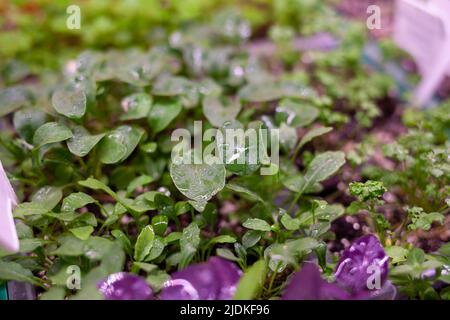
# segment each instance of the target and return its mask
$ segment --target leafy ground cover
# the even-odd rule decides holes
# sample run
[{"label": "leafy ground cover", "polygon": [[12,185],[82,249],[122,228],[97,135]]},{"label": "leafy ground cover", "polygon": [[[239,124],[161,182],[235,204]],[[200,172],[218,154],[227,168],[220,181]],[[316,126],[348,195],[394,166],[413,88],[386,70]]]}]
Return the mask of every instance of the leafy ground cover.
[{"label": "leafy ground cover", "polygon": [[[20,254],[0,253],[0,279],[25,281],[37,286],[40,299],[272,299],[450,299],[449,268],[450,155],[449,151],[450,105],[448,101],[426,112],[403,104],[391,77],[368,69],[361,61],[367,37],[365,25],[342,18],[326,3],[317,7],[308,1],[287,5],[263,1],[253,4],[277,10],[261,10],[259,19],[244,9],[219,11],[210,18],[179,26],[179,19],[197,18],[198,10],[187,17],[154,14],[135,20],[122,19],[104,34],[83,31],[80,35],[60,35],[64,39],[75,37],[76,42],[54,47],[20,25],[22,36],[44,43],[44,48],[22,59],[22,49],[0,46],[2,55],[11,58],[2,63],[0,157],[21,203],[13,210],[20,241]],[[171,134],[176,128],[185,128],[194,133],[194,121],[202,121],[204,128],[235,128],[280,129],[280,162],[268,168],[265,164],[178,164],[173,162]],[[292,50],[299,35],[309,35],[328,30],[339,42],[332,51]],[[409,60],[387,40],[380,40],[385,59]],[[62,70],[49,72],[59,61],[46,62],[52,49],[62,52]],[[239,157],[247,158],[249,145],[243,144],[230,151]],[[102,31],[99,20],[87,17],[87,27]],[[108,20],[115,15],[99,3],[93,2]],[[43,1],[41,6],[5,8],[38,11],[50,4]],[[269,40],[274,50],[256,50]],[[74,48],[92,47],[71,58]],[[81,290],[77,290],[76,270],[80,270]],[[259,169],[273,170],[277,174],[261,175]],[[150,34],[156,24],[167,28]],[[57,23],[44,27],[56,33]],[[130,17],[145,10],[138,6]],[[210,7],[199,0],[197,8]],[[176,7],[179,14],[187,12]]]}]

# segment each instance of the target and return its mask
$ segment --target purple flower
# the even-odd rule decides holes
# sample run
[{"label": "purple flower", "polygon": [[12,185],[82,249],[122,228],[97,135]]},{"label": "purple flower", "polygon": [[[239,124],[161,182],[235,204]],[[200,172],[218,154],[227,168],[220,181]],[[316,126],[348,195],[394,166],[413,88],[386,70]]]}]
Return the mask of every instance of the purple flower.
[{"label": "purple flower", "polygon": [[295,275],[287,286],[282,298],[286,300],[295,300],[362,299],[381,300],[394,299],[396,295],[396,289],[391,282],[386,281],[388,272],[388,258],[383,248],[377,238],[372,235],[366,235],[354,241],[350,247],[344,251],[338,264],[335,272],[336,282],[329,283],[323,279],[317,266],[312,263],[305,263],[300,272]]},{"label": "purple flower", "polygon": [[388,257],[378,239],[373,235],[366,235],[355,240],[351,246],[344,251],[336,267],[335,272],[336,281],[341,287],[345,288],[353,294],[357,295],[360,294],[369,293],[369,290],[380,289],[387,279],[388,271]]},{"label": "purple flower", "polygon": [[12,213],[13,208],[17,205],[17,198],[4,170],[1,161],[0,163],[0,246],[4,247],[8,251],[13,252],[17,252],[19,249],[19,242]]},{"label": "purple flower", "polygon": [[143,278],[136,275],[123,272],[112,274],[105,279],[101,281],[97,284],[97,287],[102,294],[106,300],[149,300],[153,299],[153,291]]},{"label": "purple flower", "polygon": [[242,274],[241,270],[234,264],[221,258],[215,257],[211,257],[207,262],[189,266],[182,270],[172,274],[171,279],[165,283],[160,296],[161,300],[228,300],[232,298],[235,292],[239,280]]},{"label": "purple flower", "polygon": [[306,262],[303,266],[300,272],[296,273],[286,288],[282,297],[283,300],[341,300],[349,298],[349,294],[334,283],[329,283],[321,277],[321,274],[317,266],[313,263]]}]

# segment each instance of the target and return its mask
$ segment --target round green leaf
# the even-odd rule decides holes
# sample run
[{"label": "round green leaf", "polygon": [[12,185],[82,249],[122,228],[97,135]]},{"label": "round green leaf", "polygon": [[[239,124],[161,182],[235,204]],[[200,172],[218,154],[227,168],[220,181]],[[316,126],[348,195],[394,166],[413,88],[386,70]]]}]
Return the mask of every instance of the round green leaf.
[{"label": "round green leaf", "polygon": [[68,139],[72,137],[73,135],[69,128],[61,124],[54,122],[50,122],[43,125],[37,129],[34,135],[33,140],[33,144],[38,148],[44,145],[52,143],[60,142]]},{"label": "round green leaf", "polygon": [[85,128],[80,126],[73,127],[73,137],[67,141],[67,145],[71,153],[76,155],[82,157],[86,156],[92,149],[106,134],[90,135],[89,133]]},{"label": "round green leaf", "polygon": [[70,87],[68,88],[62,88],[55,91],[52,96],[52,104],[56,111],[61,114],[67,117],[75,119],[79,119],[85,114],[86,110],[86,102],[87,100],[85,92],[79,88]]},{"label": "round green leaf", "polygon": [[22,109],[14,113],[13,121],[14,127],[16,131],[23,139],[29,143],[33,143],[33,137],[36,130],[46,122],[47,118],[47,114],[40,110],[32,108],[25,108],[27,109]]},{"label": "round green leaf", "polygon": [[169,101],[159,102],[155,103],[151,109],[149,114],[148,119],[149,124],[155,134],[163,130],[178,116],[182,109],[181,103],[177,100],[167,100]]},{"label": "round green leaf", "polygon": [[111,164],[123,161],[130,156],[138,144],[144,134],[144,132],[141,128],[137,128],[129,126],[120,126],[115,130],[106,135],[102,140],[99,145],[99,153],[101,162],[107,164]]},{"label": "round green leaf", "polygon": [[181,193],[190,199],[201,203],[205,203],[209,200],[225,186],[225,180],[226,172],[225,167],[221,164],[182,164],[184,163],[178,164],[172,163],[170,166],[170,174],[175,185]]},{"label": "round green leaf", "polygon": [[122,120],[133,120],[137,119],[146,118],[152,106],[152,98],[148,94],[142,93],[135,93],[124,98],[121,103],[122,107],[125,112],[120,118]]},{"label": "round green leaf", "polygon": [[221,126],[228,121],[235,120],[241,109],[241,105],[239,101],[224,97],[222,98],[210,95],[203,98],[203,112],[205,116],[211,124],[217,127]]}]

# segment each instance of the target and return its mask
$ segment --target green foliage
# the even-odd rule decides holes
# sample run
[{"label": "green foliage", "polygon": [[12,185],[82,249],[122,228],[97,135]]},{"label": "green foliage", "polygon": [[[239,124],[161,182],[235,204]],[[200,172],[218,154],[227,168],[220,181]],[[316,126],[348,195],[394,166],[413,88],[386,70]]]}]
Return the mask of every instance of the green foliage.
[{"label": "green foliage", "polygon": [[[450,201],[449,106],[448,102],[429,112],[404,112],[405,133],[380,148],[374,121],[383,114],[378,107],[388,98],[392,85],[387,75],[367,71],[361,61],[365,32],[359,24],[347,22],[335,15],[325,1],[267,1],[243,5],[243,11],[220,11],[208,24],[198,23],[210,17],[208,8],[223,6],[224,1],[173,1],[169,3],[142,1],[112,6],[103,1],[85,1],[82,33],[61,28],[63,3],[40,1],[49,23],[16,20],[21,31],[8,29],[0,35],[0,56],[9,58],[0,63],[0,157],[21,203],[13,210],[20,240],[20,254],[0,253],[0,280],[27,281],[43,288],[42,299],[101,299],[95,285],[110,273],[124,271],[143,274],[156,293],[173,272],[206,260],[214,253],[239,265],[244,273],[234,299],[261,299],[279,297],[286,285],[287,275],[300,268],[305,259],[317,258],[325,273],[335,268],[326,246],[335,239],[333,223],[345,214],[357,214],[362,230],[377,233],[391,260],[391,280],[410,298],[449,298],[450,291],[432,289],[436,281],[450,282],[443,268],[450,263],[447,244],[431,254],[409,244],[410,238],[445,223]],[[280,151],[264,140],[264,151],[246,141],[232,146],[211,136],[211,147],[231,153],[234,160],[223,164],[181,163],[170,134],[179,127],[193,133],[194,121],[202,120],[204,130],[255,129],[258,136],[279,129]],[[328,29],[342,44],[331,52],[298,52],[293,45],[298,37]],[[270,26],[269,36],[276,46],[275,56],[261,57],[253,52],[250,26],[263,27],[254,29],[259,37]],[[77,292],[65,290],[68,266],[79,265],[83,276],[83,289]],[[90,48],[67,61],[66,50],[79,46]],[[64,61],[63,72],[42,71],[41,66],[57,66]],[[263,158],[250,165],[249,157],[254,150],[263,152]],[[279,163],[265,164],[271,152],[279,152]],[[423,273],[431,269],[437,273],[431,278],[423,278]],[[274,175],[261,175],[261,168],[274,170]],[[400,215],[400,223],[386,212]],[[168,27],[156,33],[155,25]],[[195,156],[193,147],[185,156]],[[10,41],[12,35],[22,41]],[[194,18],[197,23],[185,23]]]}]

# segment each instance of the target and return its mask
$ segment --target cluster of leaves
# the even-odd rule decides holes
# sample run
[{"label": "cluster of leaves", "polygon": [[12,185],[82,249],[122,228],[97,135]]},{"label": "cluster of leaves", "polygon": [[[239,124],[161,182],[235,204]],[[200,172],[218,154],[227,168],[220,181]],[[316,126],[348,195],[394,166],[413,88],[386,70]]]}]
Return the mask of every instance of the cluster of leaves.
[{"label": "cluster of leaves", "polygon": [[[378,110],[374,101],[387,93],[386,80],[367,87],[367,72],[359,61],[362,45],[361,35],[341,37],[343,44],[337,51],[316,57],[310,78],[301,72],[285,70],[281,75],[275,75],[264,60],[245,51],[251,32],[250,24],[235,11],[217,15],[210,25],[194,25],[161,38],[150,50],[87,51],[66,63],[62,74],[43,74],[37,82],[18,82],[0,91],[0,159],[7,168],[21,202],[14,210],[20,241],[20,254],[0,253],[0,279],[28,281],[44,289],[42,299],[86,299],[101,298],[95,284],[110,274],[123,270],[144,275],[156,293],[172,273],[192,263],[205,261],[214,254],[237,263],[245,272],[237,293],[238,298],[269,298],[280,295],[286,283],[286,276],[312,254],[328,276],[335,263],[327,251],[327,242],[335,238],[330,225],[346,211],[341,203],[327,203],[322,183],[339,172],[346,162],[345,152],[307,147],[355,115],[355,108],[362,107],[356,117],[362,126],[370,125]],[[413,133],[400,139],[390,156],[397,157],[404,153],[404,170],[389,175],[381,174],[371,182],[351,184],[350,193],[359,199],[346,210],[369,210],[373,228],[386,245],[391,226],[377,210],[386,187],[400,186],[408,189],[412,178],[426,193],[427,175],[433,174],[434,201],[420,209],[421,194],[410,199],[411,230],[429,227],[433,221],[441,219],[436,213],[426,217],[424,212],[440,212],[443,191],[448,192],[448,151],[437,152],[432,143],[425,144],[426,135],[416,133],[417,141],[412,138]],[[169,134],[176,128],[186,128],[193,132],[194,120],[203,120],[204,128],[278,128],[280,133],[280,160],[275,175],[260,175],[258,170],[266,165],[235,162],[215,165],[171,163],[172,142]],[[435,258],[444,263],[427,263],[429,257],[397,259],[400,274],[408,265],[443,269],[446,255]],[[68,267],[76,265],[82,272],[82,290],[72,292],[67,289]],[[243,144],[230,151],[238,158],[247,159],[250,146]],[[350,101],[349,108],[336,111],[333,106],[343,100]],[[419,255],[408,248],[399,247],[405,257]],[[424,290],[413,287],[409,292],[411,296],[423,295]],[[411,284],[400,277],[398,284],[407,287]],[[431,157],[434,166],[422,164]],[[323,88],[328,95],[318,95]],[[391,258],[399,253],[392,249]]]},{"label": "cluster of leaves", "polygon": [[[9,78],[25,76],[27,72],[37,72],[43,67],[58,68],[60,63],[73,56],[73,52],[87,47],[100,49],[112,47],[120,48],[145,46],[149,41],[157,41],[161,36],[161,29],[173,30],[193,21],[204,21],[208,16],[204,12],[214,12],[219,8],[231,6],[237,7],[255,28],[264,27],[269,23],[275,23],[304,32],[323,31],[324,26],[329,28],[329,24],[321,23],[323,15],[332,16],[334,11],[325,3],[321,4],[310,1],[259,0],[248,3],[236,0],[177,0],[166,2],[155,0],[121,1],[112,6],[108,0],[89,0],[77,4],[81,11],[81,29],[68,29],[66,22],[71,11],[67,12],[67,8],[75,4],[68,0],[53,1],[49,0],[36,0],[32,2],[7,0],[0,4],[0,13],[5,19],[0,19],[0,70]],[[13,67],[14,74],[9,73]]]}]

